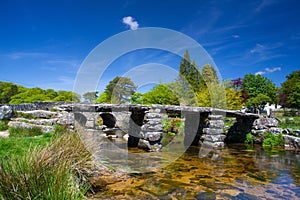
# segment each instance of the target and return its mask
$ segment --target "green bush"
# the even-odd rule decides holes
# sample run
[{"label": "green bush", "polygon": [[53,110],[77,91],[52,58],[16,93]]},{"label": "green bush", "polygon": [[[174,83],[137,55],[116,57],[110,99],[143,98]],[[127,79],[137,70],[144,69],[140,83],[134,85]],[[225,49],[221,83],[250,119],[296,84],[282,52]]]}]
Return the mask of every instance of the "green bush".
[{"label": "green bush", "polygon": [[25,137],[38,136],[43,134],[42,130],[38,127],[27,128],[19,127],[11,127],[7,130],[9,130],[10,136],[11,137]]},{"label": "green bush", "polygon": [[165,133],[172,132],[177,134],[183,127],[183,124],[181,118],[170,118],[168,119],[162,120],[163,128],[164,126],[164,131]]},{"label": "green bush", "polygon": [[0,120],[0,131],[4,131],[8,129],[9,128],[8,125],[8,120]]},{"label": "green bush", "polygon": [[253,134],[249,133],[247,135],[246,133],[246,138],[244,142],[247,144],[253,144],[254,140],[252,135]]},{"label": "green bush", "polygon": [[276,135],[270,133],[266,133],[265,136],[265,138],[263,142],[263,147],[278,148],[283,147],[285,143],[284,138],[283,140],[282,134]]},{"label": "green bush", "polygon": [[163,147],[167,146],[174,138],[176,135],[176,133],[172,132],[166,132],[168,133],[164,133],[163,136],[162,140],[161,141]]}]

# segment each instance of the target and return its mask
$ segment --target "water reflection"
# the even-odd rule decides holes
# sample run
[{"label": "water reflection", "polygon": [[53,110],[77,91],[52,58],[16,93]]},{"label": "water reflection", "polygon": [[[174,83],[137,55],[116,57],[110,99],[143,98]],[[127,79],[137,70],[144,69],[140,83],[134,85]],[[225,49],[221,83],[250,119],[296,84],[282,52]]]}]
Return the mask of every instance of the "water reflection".
[{"label": "water reflection", "polygon": [[[222,150],[212,151],[201,153],[202,149],[195,147],[191,147],[175,161],[161,169],[155,170],[155,167],[164,162],[168,158],[161,158],[159,153],[145,153],[137,149],[127,149],[126,144],[118,139],[114,139],[114,146],[110,143],[105,143],[102,139],[101,152],[106,152],[106,155],[110,154],[109,160],[103,157],[98,158],[114,166],[122,167],[135,166],[134,169],[130,168],[132,172],[127,180],[109,185],[101,192],[96,194],[93,198],[96,199],[300,199],[300,165],[299,160],[300,156],[299,152],[289,151],[280,151],[264,150],[258,146],[250,148],[244,145],[230,145]],[[153,167],[153,173],[138,173],[141,166]],[[116,146],[119,148],[118,153],[113,153]],[[150,159],[145,159],[146,155]],[[119,154],[121,149],[123,153]]]}]

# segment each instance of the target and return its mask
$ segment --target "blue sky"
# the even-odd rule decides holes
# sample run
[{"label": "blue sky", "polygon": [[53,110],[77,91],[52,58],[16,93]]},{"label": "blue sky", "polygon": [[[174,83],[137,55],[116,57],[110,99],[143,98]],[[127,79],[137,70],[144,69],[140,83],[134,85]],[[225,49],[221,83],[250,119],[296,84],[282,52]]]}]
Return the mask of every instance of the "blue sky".
[{"label": "blue sky", "polygon": [[[278,86],[285,80],[285,76],[300,68],[300,0],[251,0],[247,1],[235,0],[163,0],[121,0],[117,1],[83,0],[44,1],[36,0],[2,0],[0,6],[0,81],[7,81],[30,87],[53,88],[57,90],[72,90],[77,73],[82,63],[86,57],[97,45],[120,32],[148,27],[161,27],[181,32],[192,38],[202,45],[214,60],[223,79],[234,79],[243,76],[248,73],[259,73],[273,80]],[[102,90],[113,77],[122,75],[135,66],[155,62],[178,69],[180,57],[176,56],[170,56],[166,53],[148,49],[130,53],[121,57],[110,66],[99,83],[98,89]],[[160,66],[156,65],[158,72]]]}]

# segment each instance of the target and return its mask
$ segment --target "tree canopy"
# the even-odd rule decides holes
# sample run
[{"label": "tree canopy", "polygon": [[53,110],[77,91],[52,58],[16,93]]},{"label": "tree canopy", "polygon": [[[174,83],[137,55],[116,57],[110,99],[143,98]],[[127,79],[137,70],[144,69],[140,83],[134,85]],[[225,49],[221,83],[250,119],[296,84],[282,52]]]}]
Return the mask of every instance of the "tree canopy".
[{"label": "tree canopy", "polygon": [[271,103],[277,103],[278,101],[277,92],[278,90],[275,84],[269,79],[261,75],[247,74],[246,74],[243,79],[243,89],[247,94],[246,104],[248,108],[249,107],[256,109],[262,109],[268,102]]},{"label": "tree canopy", "polygon": [[284,98],[288,99],[287,100],[287,106],[293,108],[300,108],[300,70],[293,72],[287,76],[286,75],[286,80],[283,84],[282,82],[281,95],[281,103],[284,104]]},{"label": "tree canopy", "polygon": [[8,103],[11,104],[30,103],[38,101],[47,101],[51,102],[56,101],[64,101],[69,102],[73,101],[77,102],[80,100],[80,96],[77,94],[73,92],[67,91],[56,91],[52,89],[47,89],[45,90],[38,87],[32,88],[26,88],[22,86],[16,85],[12,83],[2,82],[0,82],[0,103],[4,104]]},{"label": "tree canopy", "polygon": [[100,102],[105,103],[103,102],[110,103],[118,104],[122,103],[126,103],[130,102],[131,95],[133,95],[134,94],[137,87],[138,86],[135,86],[131,79],[126,77],[120,77],[116,76],[113,80],[112,79],[106,87],[105,91],[94,101],[96,102]]}]

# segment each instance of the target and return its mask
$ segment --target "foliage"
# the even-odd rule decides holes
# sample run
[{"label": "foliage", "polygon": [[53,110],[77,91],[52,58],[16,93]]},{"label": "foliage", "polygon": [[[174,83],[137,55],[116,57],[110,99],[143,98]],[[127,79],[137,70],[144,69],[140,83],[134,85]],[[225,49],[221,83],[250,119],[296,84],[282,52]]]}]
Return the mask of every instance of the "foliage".
[{"label": "foliage", "polygon": [[200,89],[201,75],[201,74],[198,67],[194,61],[192,63],[190,57],[188,50],[186,50],[184,56],[184,57],[180,62],[180,77],[185,80],[194,91],[198,91]]},{"label": "foliage", "polygon": [[242,91],[240,90],[236,90],[232,88],[226,88],[226,104],[229,109],[234,110],[238,110],[242,108],[243,104]]},{"label": "foliage", "polygon": [[6,82],[0,82],[0,104],[3,104],[7,103],[11,100],[11,96],[12,97],[18,93],[18,88],[15,84]]},{"label": "foliage", "polygon": [[178,99],[180,105],[185,106],[197,106],[197,101],[194,90],[193,89],[189,83],[181,76],[179,76],[175,82],[171,83],[165,84],[172,92]]},{"label": "foliage", "polygon": [[272,99],[268,96],[264,94],[258,94],[258,95],[249,99],[248,100],[246,104],[247,107],[250,108],[261,110],[263,110],[264,106],[269,102],[272,102]]},{"label": "foliage", "polygon": [[173,105],[179,105],[179,103],[178,99],[174,93],[164,84],[160,84],[153,87],[154,88],[150,91],[145,93],[144,92],[143,99],[144,104],[154,104]]},{"label": "foliage", "polygon": [[163,147],[167,146],[174,138],[176,135],[175,133],[171,132],[167,132],[163,134],[163,137],[161,141]]},{"label": "foliage", "polygon": [[167,133],[171,132],[176,134],[180,131],[182,126],[183,126],[181,118],[168,118],[170,119],[166,119],[162,120],[162,123],[164,128],[164,132]]},{"label": "foliage", "polygon": [[9,127],[9,130],[8,128],[10,135],[10,137],[25,137],[38,136],[43,134],[42,130],[38,127],[27,128],[19,127]]},{"label": "foliage", "polygon": [[207,87],[203,87],[200,91],[196,92],[196,95],[199,108],[200,107],[211,107],[211,99],[209,91]]},{"label": "foliage", "polygon": [[107,92],[103,91],[105,92],[102,92],[96,100],[94,100],[94,102],[99,103],[110,103],[111,101],[111,100]]},{"label": "foliage", "polygon": [[287,76],[286,75],[286,80],[283,84],[282,82],[282,95],[287,95],[283,97],[287,97],[288,102],[288,107],[293,108],[300,108],[300,70],[293,72]]},{"label": "foliage", "polygon": [[262,94],[269,97],[271,101],[271,102],[268,103],[277,103],[277,88],[273,82],[269,79],[258,74],[259,75],[250,74],[246,74],[244,77],[243,82],[244,80],[243,88],[247,93],[249,98],[254,98],[258,96],[260,94]]},{"label": "foliage", "polygon": [[285,142],[282,136],[282,134],[277,135],[269,133],[264,134],[265,138],[263,142],[263,147],[277,148],[282,147],[284,146]]},{"label": "foliage", "polygon": [[33,149],[38,146],[44,146],[50,141],[53,136],[54,135],[50,133],[48,134],[44,134],[40,136],[35,137],[13,138],[15,137],[5,138],[0,138],[0,158],[3,157],[19,156],[23,156],[29,151]]},{"label": "foliage", "polygon": [[126,77],[120,77],[116,76],[113,80],[112,79],[106,87],[105,91],[94,101],[97,102],[101,102],[111,103],[115,104],[126,103],[130,102],[130,98],[133,93],[134,95],[135,89],[136,91],[137,86],[135,86],[131,79]]},{"label": "foliage", "polygon": [[272,104],[273,103],[278,103],[277,88],[273,82],[269,79],[258,74],[259,75],[250,74],[246,74],[244,77],[243,82],[244,82],[243,86],[243,90],[247,93],[247,101],[246,103],[247,107],[251,107],[255,109],[259,108],[260,109],[264,107],[268,102]]},{"label": "foliage", "polygon": [[71,101],[77,102],[80,100],[80,96],[77,94],[73,92],[68,91],[64,91],[62,90],[57,92],[52,89],[43,90],[43,89],[37,87],[35,88],[30,88],[18,87],[18,93],[11,97],[9,101],[5,103],[15,104],[26,103],[30,103],[38,101],[49,101],[49,102],[54,101],[58,101],[73,102]]},{"label": "foliage", "polygon": [[0,120],[0,131],[4,131],[8,129],[9,127],[8,126],[8,122],[10,121],[6,120]]},{"label": "foliage", "polygon": [[253,146],[254,139],[251,133],[247,133],[246,136],[246,138],[244,142],[247,144],[252,144]]},{"label": "foliage", "polygon": [[284,128],[289,128],[293,129],[300,130],[300,117],[295,117],[291,118],[294,120],[290,120],[290,117],[278,117],[280,120],[278,124],[278,127],[281,128],[286,129]]},{"label": "foliage", "polygon": [[215,68],[208,64],[207,64],[203,66],[202,71],[202,75],[204,82],[205,80],[206,85],[212,84],[219,83],[219,81]]},{"label": "foliage", "polygon": [[37,119],[37,117],[36,117],[32,114],[31,113],[19,112],[15,112],[16,117],[18,118],[33,119]]},{"label": "foliage", "polygon": [[95,92],[87,92],[83,94],[83,98],[84,98],[86,102],[92,102],[94,101],[99,97],[97,96],[98,92],[97,91]]},{"label": "foliage", "polygon": [[131,95],[130,100],[131,103],[134,104],[143,104],[143,97],[142,93],[138,92],[135,92],[135,93]]},{"label": "foliage", "polygon": [[0,195],[5,199],[83,199],[88,188],[86,182],[84,181],[87,174],[92,167],[92,156],[85,146],[82,142],[79,135],[75,133],[66,133],[68,134],[59,135],[44,148],[36,148],[32,151],[27,152],[25,156],[21,156],[6,158],[0,160]]}]

